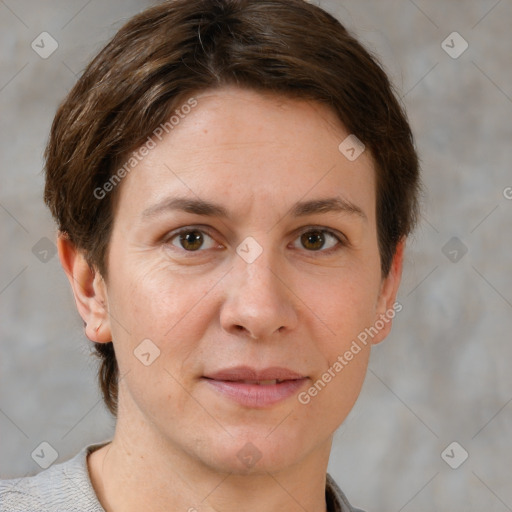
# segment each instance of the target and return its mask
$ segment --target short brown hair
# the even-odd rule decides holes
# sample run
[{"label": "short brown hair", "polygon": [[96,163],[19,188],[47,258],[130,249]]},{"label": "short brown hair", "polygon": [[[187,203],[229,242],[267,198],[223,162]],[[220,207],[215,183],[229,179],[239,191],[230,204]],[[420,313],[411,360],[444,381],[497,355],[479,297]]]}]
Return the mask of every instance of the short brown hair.
[{"label": "short brown hair", "polygon": [[[101,199],[94,192],[108,181],[133,151],[140,147],[159,125],[165,123],[186,98],[199,91],[232,85],[320,102],[329,106],[348,130],[362,141],[373,157],[376,169],[377,195],[377,225],[382,274],[388,274],[397,243],[411,231],[417,219],[419,180],[418,159],[407,119],[386,74],[373,56],[332,16],[320,8],[301,0],[174,0],[149,8],[128,21],[92,61],[58,109],[45,153],[46,171],[45,201],[58,223],[59,228],[86,257],[88,262],[107,278],[107,251],[113,218],[113,204],[120,186]],[[112,414],[117,416],[118,368],[113,347],[111,343],[94,345],[101,360],[98,376],[105,403]]]}]

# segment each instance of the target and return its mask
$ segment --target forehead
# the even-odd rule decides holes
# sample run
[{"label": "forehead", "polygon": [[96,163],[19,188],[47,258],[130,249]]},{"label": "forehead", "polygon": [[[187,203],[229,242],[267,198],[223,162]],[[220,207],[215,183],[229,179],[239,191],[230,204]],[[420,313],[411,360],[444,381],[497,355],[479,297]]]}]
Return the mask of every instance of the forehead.
[{"label": "forehead", "polygon": [[374,187],[375,182],[373,161],[368,152],[363,152],[355,161],[350,161],[340,150],[339,145],[350,135],[333,112],[326,106],[316,102],[296,99],[231,87],[203,92],[194,96],[195,107],[179,110],[173,120],[173,127],[159,139],[153,136],[156,144],[123,180],[118,206],[133,218],[152,205],[174,194],[213,199],[217,202],[229,201],[228,207],[236,208],[257,200],[265,204],[265,208],[288,206],[308,196],[341,195],[349,201],[362,203],[370,217],[375,200]]}]

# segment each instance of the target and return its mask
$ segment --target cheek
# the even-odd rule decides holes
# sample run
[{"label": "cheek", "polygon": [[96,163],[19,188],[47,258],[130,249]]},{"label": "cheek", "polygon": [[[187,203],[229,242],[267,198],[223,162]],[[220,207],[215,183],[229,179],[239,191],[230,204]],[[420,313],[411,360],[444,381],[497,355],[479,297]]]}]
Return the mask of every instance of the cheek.
[{"label": "cheek", "polygon": [[310,313],[309,314],[319,326],[323,326],[326,332],[324,339],[335,346],[348,341],[374,322],[377,302],[380,285],[380,269],[373,261],[368,263],[358,262],[346,267],[337,269],[330,269],[328,273],[321,275],[311,276],[299,275],[295,280],[294,287]]},{"label": "cheek", "polygon": [[[193,374],[193,364],[198,342],[203,336],[210,319],[206,317],[207,307],[205,296],[209,287],[210,279],[197,279],[193,283],[190,277],[170,273],[161,262],[149,268],[139,269],[133,266],[129,269],[120,267],[112,274],[112,321],[112,333],[120,374],[124,377],[124,396],[129,404],[131,399],[150,416],[162,416],[168,422],[175,422],[187,408],[188,395],[182,392],[182,385],[189,387],[188,376]],[[200,420],[201,410],[192,411]]]},{"label": "cheek", "polygon": [[131,325],[130,331],[139,332],[145,329],[149,332],[162,334],[168,331],[193,309],[194,305],[204,294],[208,283],[196,281],[192,282],[190,278],[177,272],[170,272],[168,263],[162,258],[140,256],[131,265],[127,259],[123,266],[118,267],[113,274],[114,309]]},{"label": "cheek", "polygon": [[315,286],[309,279],[301,281],[301,296],[307,297],[307,305],[313,313],[312,320],[318,327],[314,335],[317,354],[322,362],[322,367],[316,376],[311,386],[298,402],[305,408],[305,414],[312,419],[319,416],[323,417],[327,427],[334,429],[345,419],[358,397],[366,374],[371,344],[365,330],[374,324],[378,293],[380,286],[380,267],[374,258],[368,258],[367,262],[359,262],[317,280]]},{"label": "cheek", "polygon": [[204,337],[204,333],[212,319],[212,306],[208,304],[210,300],[208,293],[219,279],[211,276],[189,276],[169,271],[168,263],[160,260],[148,265],[119,266],[111,275],[112,285],[109,297],[112,332],[120,369],[139,368],[139,363],[133,354],[144,341],[156,353],[160,352],[159,357],[160,361],[166,360],[166,366],[172,371],[173,366],[182,365],[196,348],[196,343]]},{"label": "cheek", "polygon": [[329,362],[329,366],[311,385],[298,395],[298,407],[302,409],[305,416],[315,425],[320,419],[322,425],[322,429],[330,433],[334,432],[346,418],[352,409],[360,393],[366,373],[368,363],[369,347],[363,347],[359,353],[355,355],[351,361],[335,364],[334,360]]},{"label": "cheek", "polygon": [[375,310],[378,288],[376,279],[367,279],[364,274],[350,272],[342,274],[339,279],[331,279],[322,290],[308,291],[308,304],[317,320],[313,320],[318,327],[315,334],[315,348],[322,366],[314,377],[310,387],[298,397],[298,401],[306,416],[314,423],[321,417],[325,429],[333,431],[342,423],[354,405],[360,393],[367,370],[371,344],[368,337],[364,338],[365,330],[373,324],[375,317]]}]

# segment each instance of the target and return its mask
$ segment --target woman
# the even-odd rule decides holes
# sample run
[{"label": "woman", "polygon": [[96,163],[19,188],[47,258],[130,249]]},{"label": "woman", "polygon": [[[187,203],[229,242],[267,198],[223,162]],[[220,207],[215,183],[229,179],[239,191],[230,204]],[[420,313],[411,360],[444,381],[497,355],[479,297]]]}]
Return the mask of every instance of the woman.
[{"label": "woman", "polygon": [[371,347],[385,338],[401,305],[395,301],[401,275],[404,245],[417,217],[418,162],[408,121],[378,63],[331,15],[301,0],[174,0],[146,10],[129,21],[91,63],[57,111],[47,149],[45,200],[59,225],[58,250],[88,336],[101,359],[99,379],[105,403],[117,420],[114,439],[85,447],[74,458],[31,477],[1,482],[2,510],[87,510],[112,512],[138,510],[355,511],[327,472],[333,434],[349,413],[361,390]]}]

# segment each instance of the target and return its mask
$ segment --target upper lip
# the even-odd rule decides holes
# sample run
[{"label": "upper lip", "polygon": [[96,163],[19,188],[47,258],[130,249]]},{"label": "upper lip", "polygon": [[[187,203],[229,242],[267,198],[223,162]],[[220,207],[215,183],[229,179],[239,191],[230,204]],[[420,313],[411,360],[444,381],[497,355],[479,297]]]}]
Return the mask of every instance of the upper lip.
[{"label": "upper lip", "polygon": [[242,381],[246,380],[253,381],[280,380],[295,380],[304,378],[305,376],[286,368],[280,367],[270,367],[258,370],[254,368],[246,366],[239,366],[225,369],[203,375],[204,377],[215,380],[230,381]]}]

